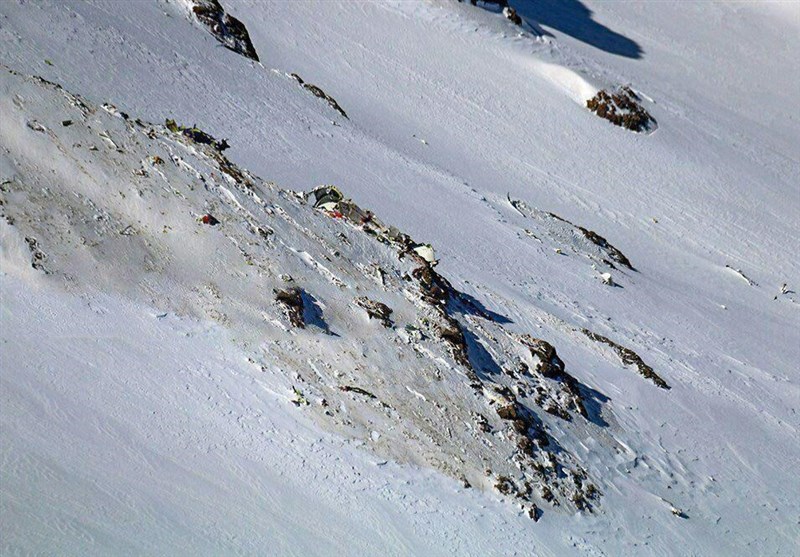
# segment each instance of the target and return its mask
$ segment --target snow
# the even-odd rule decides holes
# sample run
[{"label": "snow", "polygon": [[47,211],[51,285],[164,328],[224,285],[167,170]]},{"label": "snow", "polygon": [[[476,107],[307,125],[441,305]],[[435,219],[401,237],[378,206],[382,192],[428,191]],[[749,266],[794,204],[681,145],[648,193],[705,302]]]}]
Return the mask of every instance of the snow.
[{"label": "snow", "polygon": [[[42,219],[2,227],[2,553],[227,552],[298,554],[526,554],[530,553],[670,554],[679,538],[682,554],[790,554],[798,552],[798,428],[800,324],[796,291],[800,286],[800,172],[796,61],[800,48],[796,3],[511,2],[530,27],[520,29],[493,11],[454,2],[223,2],[226,10],[247,25],[263,66],[224,49],[174,2],[98,2],[0,4],[0,48],[4,64],[26,74],[40,75],[96,103],[111,102],[132,117],[162,123],[167,116],[230,140],[230,159],[282,188],[300,190],[331,182],[380,218],[435,248],[441,274],[509,322],[508,329],[551,341],[575,378],[602,395],[606,428],[548,423],[551,434],[584,466],[603,494],[597,515],[550,510],[535,524],[481,490],[468,490],[428,469],[423,454],[394,454],[377,417],[354,402],[347,410],[364,423],[361,437],[289,404],[294,376],[335,347],[379,352],[382,338],[348,307],[335,281],[372,289],[345,264],[330,265],[313,237],[281,228],[276,236],[298,254],[279,261],[310,286],[336,339],[294,335],[268,324],[256,302],[280,281],[249,272],[238,249],[250,250],[238,220],[245,211],[261,223],[264,215],[222,180],[217,198],[189,190],[191,171],[147,166],[164,183],[134,202],[130,173],[151,151],[115,155],[108,139],[91,136],[102,156],[69,147],[88,138],[81,126],[61,127],[64,106],[5,75],[0,96],[0,181],[16,177],[52,192],[28,199],[4,195],[8,209]],[[652,135],[630,133],[594,116],[581,106],[596,90],[630,82],[659,124]],[[627,255],[638,272],[599,269],[596,249],[568,227],[539,216],[546,211],[598,233]],[[615,354],[579,333],[584,326],[634,350],[672,386],[665,393],[620,364]],[[410,371],[400,384],[380,387],[430,420],[425,402],[443,394]],[[101,239],[100,251],[68,242],[69,231],[83,233],[89,245],[104,222],[135,223],[134,244]],[[258,366],[248,363],[265,337],[299,349],[294,364],[280,348],[266,386]],[[22,228],[34,229],[54,276],[33,272]],[[292,71],[335,98],[351,119],[346,120],[287,76]],[[329,240],[338,229],[287,207],[293,219]],[[220,210],[226,234],[216,236],[193,220],[208,210]],[[128,150],[128,132],[92,115],[88,121]],[[25,125],[35,119],[62,139],[65,154],[56,156],[49,138]],[[109,219],[77,228],[59,221],[59,214],[94,215]],[[389,256],[358,240],[348,254],[367,260]],[[399,297],[390,299],[402,322],[416,311]],[[187,164],[207,174],[202,158],[176,150]],[[521,214],[508,203],[507,194],[540,212]],[[605,271],[621,289],[602,285]]]},{"label": "snow", "polygon": [[527,521],[499,502],[466,492],[456,482],[428,472],[390,464],[383,465],[341,439],[325,434],[293,411],[272,382],[234,350],[226,332],[218,327],[169,316],[158,320],[154,310],[97,292],[70,297],[33,278],[4,273],[0,282],[3,297],[2,452],[2,553],[121,554],[169,554],[394,555],[482,555],[492,551],[501,533],[507,546],[537,547]]}]

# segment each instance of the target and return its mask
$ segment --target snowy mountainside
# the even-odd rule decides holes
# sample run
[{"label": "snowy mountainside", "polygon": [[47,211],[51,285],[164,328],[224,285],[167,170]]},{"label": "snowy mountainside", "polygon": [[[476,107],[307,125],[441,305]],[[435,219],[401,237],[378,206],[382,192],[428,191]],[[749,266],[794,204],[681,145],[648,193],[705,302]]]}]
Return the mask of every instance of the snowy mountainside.
[{"label": "snowy mountainside", "polygon": [[[372,218],[365,223],[338,215],[338,209],[312,211],[304,199],[241,172],[214,146],[196,142],[191,135],[135,121],[108,105],[99,110],[53,84],[8,73],[7,114],[18,114],[6,129],[12,178],[3,184],[5,215],[27,242],[34,268],[61,277],[74,292],[90,288],[121,293],[164,311],[212,320],[232,329],[264,372],[284,373],[295,382],[295,403],[302,407],[313,404],[332,427],[372,441],[378,451],[394,459],[432,465],[474,486],[502,482],[522,501],[591,507],[598,494],[579,465],[547,433],[533,407],[568,421],[580,416],[605,422],[599,403],[566,372],[553,347],[537,339],[508,332],[472,300],[455,291],[413,248],[414,242]],[[370,319],[358,301],[384,303],[392,312],[384,326]],[[278,295],[298,288],[299,318],[289,319]],[[32,109],[52,117],[36,119]],[[530,505],[530,514],[538,519],[539,509]],[[591,417],[584,405],[596,404]]]},{"label": "snowy mountainside", "polygon": [[288,381],[261,373],[245,360],[226,332],[215,325],[167,316],[159,319],[153,309],[93,290],[72,297],[29,267],[26,246],[18,253],[6,250],[0,282],[4,315],[0,336],[3,347],[2,402],[2,496],[0,502],[3,554],[58,554],[301,555],[432,555],[513,553],[515,547],[550,556],[553,548],[571,545],[555,536],[545,545],[522,526],[531,520],[518,516],[502,501],[492,500],[439,474],[375,459],[353,444],[323,433],[299,413],[287,412]]},{"label": "snowy mountainside", "polygon": [[[245,24],[263,66],[223,48],[181,2],[2,5],[0,35],[6,64],[22,73],[43,75],[66,89],[7,72],[3,79],[3,211],[15,224],[3,227],[3,271],[34,264],[45,277],[12,271],[20,280],[59,283],[75,296],[98,290],[133,301],[167,319],[211,321],[231,333],[233,350],[250,361],[250,373],[267,377],[287,409],[392,460],[431,467],[508,499],[541,521],[510,522],[498,554],[511,554],[522,540],[541,542],[535,552],[564,554],[567,546],[598,554],[671,553],[680,539],[684,554],[789,554],[798,546],[793,464],[798,458],[798,260],[798,126],[789,114],[798,81],[782,69],[800,49],[796,34],[773,32],[796,24],[795,11],[722,3],[647,4],[583,2],[517,2],[526,24],[519,28],[488,8],[450,2],[324,3],[267,3],[225,1],[225,11]],[[314,210],[313,196],[294,194],[322,183],[335,184],[357,203],[419,241],[432,243],[441,262],[433,269],[377,228]],[[659,124],[651,134],[630,134],[589,113],[584,102],[599,90],[629,83]],[[218,151],[154,123],[169,117],[229,139],[229,161]],[[294,329],[275,293],[301,286],[305,329]],[[392,329],[370,319],[356,300],[365,297],[391,307]],[[349,117],[311,95],[308,81],[319,86]],[[33,451],[19,435],[10,451]],[[197,221],[207,213],[221,222],[213,227]],[[736,39],[749,33],[762,37],[755,45]],[[119,110],[96,108],[107,100]]]}]

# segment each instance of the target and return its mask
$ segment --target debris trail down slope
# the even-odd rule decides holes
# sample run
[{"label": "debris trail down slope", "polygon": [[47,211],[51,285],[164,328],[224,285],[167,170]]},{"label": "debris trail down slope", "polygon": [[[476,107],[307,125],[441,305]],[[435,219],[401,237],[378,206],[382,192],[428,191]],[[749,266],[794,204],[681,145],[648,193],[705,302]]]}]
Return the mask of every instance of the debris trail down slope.
[{"label": "debris trail down slope", "polygon": [[[344,198],[315,210],[305,194],[283,190],[231,164],[222,153],[219,142],[195,127],[188,131],[170,121],[163,127],[132,118],[108,104],[99,109],[51,83],[5,70],[3,81],[25,102],[8,107],[12,116],[4,140],[13,150],[7,160],[14,173],[3,185],[3,211],[12,232],[20,231],[28,241],[32,268],[42,267],[76,291],[95,288],[124,295],[171,314],[209,319],[233,331],[255,366],[293,383],[292,390],[328,428],[369,441],[375,451],[396,460],[434,467],[475,487],[493,487],[496,477],[505,477],[506,492],[538,520],[544,503],[588,511],[598,505],[600,493],[576,458],[548,433],[548,415],[592,429],[582,399],[590,390],[571,377],[549,343],[510,332],[475,301],[456,291],[415,249],[415,241]],[[358,308],[366,307],[383,322],[381,328]],[[52,155],[42,161],[35,154],[46,151]],[[38,115],[36,128],[24,124]],[[61,124],[68,115],[72,125]]]},{"label": "debris trail down slope", "polygon": [[[538,378],[514,379],[516,356],[534,371],[539,359],[519,345],[527,334],[554,347],[567,375],[558,384],[545,376],[551,394],[514,397],[537,416],[566,461],[579,464],[601,493],[595,514],[576,513],[572,503],[553,510],[537,484],[532,491],[543,518],[537,523],[508,521],[494,548],[503,555],[534,546],[543,553],[661,554],[675,551],[675,538],[695,554],[796,554],[796,460],[800,314],[797,310],[799,175],[796,152],[800,131],[792,118],[797,79],[788,71],[800,51],[795,8],[708,2],[649,3],[645,10],[614,2],[515,2],[527,25],[521,29],[498,14],[450,1],[373,3],[222,1],[246,26],[254,46],[273,72],[225,48],[176,2],[0,3],[3,63],[44,76],[96,101],[111,100],[134,117],[162,123],[166,117],[230,140],[229,159],[295,191],[328,181],[419,241],[432,243],[454,294],[445,314],[420,299],[419,283],[372,271],[372,265],[409,272],[417,266],[338,219],[314,212],[292,193],[264,194],[275,213],[269,216],[223,176],[238,169],[187,151],[183,138],[165,134],[140,153],[125,128],[76,118],[3,80],[0,119],[4,212],[18,223],[4,229],[2,271],[24,267],[26,287],[52,281],[90,302],[89,287],[137,301],[164,318],[213,320],[232,332],[236,354],[249,358],[294,417],[308,416],[376,452],[450,471],[478,467],[478,461],[451,459],[449,431],[462,432],[434,403],[472,405],[468,423],[481,433],[467,443],[470,454],[500,453],[520,440],[512,419],[517,405],[486,402],[463,363],[464,349],[478,381],[501,387],[535,386]],[[630,83],[660,127],[651,135],[630,133],[592,116],[584,104],[596,91]],[[38,507],[28,515],[2,512],[3,530],[18,539],[42,540],[42,553],[59,553],[58,540],[89,540],[71,521],[53,537],[53,520],[7,522],[5,517],[46,516]],[[668,393],[626,369],[616,354],[580,333],[585,328],[633,351],[671,385]],[[30,437],[15,436],[2,480],[42,449],[76,445],[69,436]],[[632,272],[579,230],[554,219],[522,216],[508,202],[505,194],[585,227],[629,257],[638,272]],[[274,294],[296,286],[303,289],[303,331],[291,326]],[[347,110],[348,120],[290,80],[291,71],[320,86]],[[618,33],[640,43],[641,58],[619,58],[602,39]],[[386,328],[354,301],[362,296],[390,307],[394,328]],[[133,529],[107,512],[114,524],[92,525],[93,540]],[[20,501],[31,501],[22,472],[0,486]],[[151,493],[157,517],[180,515],[166,493]],[[184,462],[247,445],[240,437],[203,452],[192,450]],[[63,478],[46,484],[61,502],[74,492]],[[487,490],[511,491],[505,478],[482,477]],[[214,471],[249,469],[238,456]],[[3,403],[0,412],[15,428],[26,428]],[[436,328],[405,328],[424,314]],[[133,488],[109,482],[106,493],[127,494]],[[450,540],[473,540],[466,522]],[[572,396],[568,376],[574,378],[586,418]],[[79,496],[109,509],[88,487]],[[185,531],[206,531],[204,522],[192,520]],[[405,531],[380,546],[402,546]],[[99,467],[76,454],[72,466]],[[500,548],[513,531],[523,543]],[[208,214],[219,221],[212,227],[196,222]],[[172,436],[171,422],[159,422],[159,431]],[[406,418],[386,417],[384,403]],[[499,439],[494,451],[474,446]],[[361,364],[379,362],[380,375]],[[62,141],[59,155],[49,132]],[[403,423],[419,429],[411,438]],[[249,211],[256,228],[243,223]]]},{"label": "debris trail down slope", "polygon": [[[248,363],[223,329],[169,314],[159,319],[146,306],[93,290],[74,297],[40,280],[20,261],[4,259],[0,285],[4,314],[0,335],[3,350],[0,380],[2,481],[0,485],[0,515],[3,524],[2,553],[114,554],[118,553],[218,555],[222,554],[341,555],[487,555],[499,547],[525,546],[535,553],[539,543],[525,526],[530,520],[517,516],[505,505],[431,472],[379,461],[339,438],[323,433],[286,403],[284,379]],[[8,240],[6,225],[1,225],[4,249]],[[31,315],[47,315],[47,319],[30,320]]]}]

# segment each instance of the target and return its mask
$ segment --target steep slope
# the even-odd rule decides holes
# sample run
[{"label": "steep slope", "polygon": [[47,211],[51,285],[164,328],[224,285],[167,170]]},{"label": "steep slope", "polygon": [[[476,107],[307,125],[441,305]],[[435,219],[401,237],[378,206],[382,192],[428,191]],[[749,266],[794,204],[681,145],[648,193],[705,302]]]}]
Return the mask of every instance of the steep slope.
[{"label": "steep slope", "polygon": [[[518,12],[531,21],[523,31],[493,12],[451,2],[370,4],[229,2],[224,7],[245,24],[264,64],[282,69],[275,73],[223,49],[174,3],[144,4],[133,10],[108,2],[81,4],[5,7],[4,52],[9,65],[52,78],[99,101],[112,100],[132,114],[159,122],[168,115],[231,139],[231,159],[288,188],[308,190],[319,182],[335,183],[358,202],[418,240],[433,242],[442,263],[436,269],[454,285],[445,313],[432,309],[430,338],[453,318],[465,333],[467,364],[458,361],[459,335],[443,335],[420,359],[435,360],[430,384],[414,371],[397,384],[380,384],[380,367],[398,362],[385,348],[392,335],[342,296],[337,281],[373,292],[377,285],[337,260],[373,261],[402,275],[414,270],[392,250],[364,242],[342,248],[336,234],[354,235],[312,212],[292,213],[298,201],[285,194],[276,198],[297,223],[258,243],[285,238],[276,267],[296,278],[314,277],[313,295],[325,320],[313,333],[302,333],[264,362],[283,362],[305,400],[340,398],[363,409],[323,423],[346,434],[360,436],[392,458],[430,464],[475,481],[478,460],[445,464],[451,443],[493,460],[493,475],[509,453],[482,448],[480,439],[501,433],[503,447],[516,441],[499,416],[489,414],[489,432],[447,441],[461,419],[417,411],[441,399],[465,414],[497,407],[451,370],[473,368],[479,379],[510,388],[519,339],[529,332],[553,345],[584,396],[588,421],[568,401],[568,379],[554,398],[572,420],[546,413],[546,399],[525,401],[543,421],[569,469],[583,469],[603,494],[597,515],[569,528],[611,555],[647,543],[654,553],[684,539],[689,553],[792,552],[797,505],[784,488],[795,484],[798,324],[796,295],[798,222],[797,124],[787,117],[797,85],[782,68],[799,50],[796,35],[774,33],[775,16],[726,4],[636,7],[597,5],[592,36],[566,21],[585,14],[576,1],[536,13],[542,3],[517,3]],[[127,206],[97,246],[89,235],[84,260],[71,263],[63,237],[46,227],[29,247],[60,273],[77,276],[91,260],[101,270],[94,285],[185,314],[218,320],[252,348],[261,342],[265,314],[280,321],[271,290],[286,287],[275,273],[249,284],[260,256],[245,228],[228,234],[229,222],[247,222],[223,197],[196,197],[179,190],[157,216],[152,205]],[[653,135],[633,135],[591,115],[582,105],[598,89],[631,82],[659,124]],[[393,399],[385,402],[421,430],[400,445],[380,428],[380,404],[338,390],[366,377]],[[141,289],[130,278],[142,272],[119,264],[115,226],[141,220],[151,231],[168,225],[155,253],[140,245],[122,261],[139,261],[148,274]],[[400,282],[376,297],[391,306],[395,323],[412,323],[432,307],[409,300]],[[353,367],[363,358],[372,364],[327,386],[316,360],[327,361],[332,349]],[[349,122],[286,76],[292,71],[323,88],[348,114]],[[163,154],[164,164],[138,169],[186,185],[186,168]],[[4,142],[45,133],[22,125],[37,118],[35,102]],[[99,160],[89,152],[80,161],[132,170],[133,159]],[[437,370],[467,385],[462,391],[436,388]],[[87,216],[86,200],[62,196],[56,205]],[[26,215],[50,204],[29,184]],[[672,389],[667,392],[635,374],[648,367]],[[247,276],[247,288],[232,279],[207,287],[232,268]],[[222,220],[220,227],[203,228],[192,220],[207,212]],[[239,248],[223,250],[211,230],[230,236]],[[17,141],[14,152],[37,162],[26,139]],[[26,181],[43,180],[39,164],[20,173]],[[767,38],[747,45],[730,37],[749,33]],[[104,122],[111,142],[129,134]],[[106,197],[100,206],[111,216],[120,209]],[[543,539],[551,538],[547,519],[536,525]],[[186,251],[187,234],[205,246]],[[759,513],[742,505],[745,500],[760,501]],[[418,298],[425,279],[409,283]],[[253,203],[227,186],[237,203]],[[750,85],[757,79],[765,90],[755,96]],[[61,134],[57,119],[42,125]],[[315,333],[323,341],[297,342]],[[672,516],[671,504],[689,519]]]},{"label": "steep slope", "polygon": [[[505,329],[506,319],[484,309],[476,300],[453,289],[426,258],[426,248],[326,188],[310,195],[282,190],[239,169],[224,157],[221,143],[196,128],[149,125],[106,103],[101,109],[49,82],[5,69],[3,80],[3,125],[2,242],[7,296],[19,297],[22,281],[34,283],[42,294],[58,285],[84,299],[92,311],[80,318],[124,327],[125,320],[170,320],[185,328],[197,319],[214,321],[237,339],[203,333],[198,342],[164,352],[169,366],[190,370],[215,341],[247,362],[246,369],[228,377],[223,396],[265,388],[294,412],[314,413],[322,425],[368,444],[369,449],[397,461],[432,466],[469,485],[498,490],[536,521],[545,508],[597,510],[601,495],[577,459],[550,432],[549,422],[607,440],[602,450],[625,450],[602,430],[614,418],[602,395],[575,381],[549,343]],[[113,341],[59,367],[46,357],[33,367],[38,373],[49,371],[58,385],[45,390],[60,406],[77,396],[91,401],[86,419],[98,423],[127,396],[81,372],[79,366],[104,367],[126,385],[166,363],[160,358],[150,361],[137,349]],[[50,520],[72,521],[71,531],[96,550],[122,542],[143,549],[131,536],[100,518],[99,534],[94,537],[80,512],[95,513],[93,504],[45,513],[41,500],[31,512],[16,500],[22,491],[39,500],[26,485],[25,466],[6,467],[6,520],[13,534],[6,549],[25,548],[25,540]],[[4,429],[8,438],[6,460],[31,459],[37,467],[66,467],[56,481],[85,482],[70,459],[57,465],[52,456],[34,456],[55,440],[43,433],[37,442],[25,438],[23,422],[8,416]],[[38,388],[18,374],[29,367],[16,361],[27,351],[19,345],[5,362],[7,408],[20,408],[29,404],[24,394]],[[20,334],[54,337],[49,325],[10,318],[7,344]],[[142,412],[164,396],[145,388],[129,402]],[[94,465],[111,490],[121,488],[119,473]],[[179,534],[161,526],[155,535],[169,545],[186,543]],[[144,316],[116,298],[120,295],[157,311]],[[164,426],[161,418],[141,423],[141,436]],[[180,438],[198,433],[174,423],[165,426]],[[52,292],[45,311],[71,304]],[[238,423],[257,408],[230,408]],[[69,352],[69,340],[47,345],[50,352]],[[151,451],[139,441],[121,448],[129,452]],[[80,396],[64,384],[76,376],[82,386]],[[185,415],[206,421],[209,411],[196,408]],[[142,332],[153,344],[164,347],[168,340]],[[130,503],[129,512],[138,517],[147,505]],[[130,356],[142,369],[118,368]],[[225,524],[216,533],[223,536],[242,525]],[[197,377],[188,379],[187,389],[198,390]],[[72,417],[62,427],[69,431],[79,423]],[[162,458],[175,459],[171,451],[160,447]],[[203,486],[186,487],[203,498]],[[240,547],[256,550],[259,539]],[[19,304],[36,305],[27,294]],[[339,551],[360,552],[357,544]],[[180,378],[166,375],[167,385]],[[45,410],[43,421],[56,418]]]},{"label": "steep slope", "polygon": [[[9,252],[7,230],[3,224],[3,258],[0,286],[4,313],[0,335],[3,368],[0,377],[0,411],[2,480],[0,487],[1,552],[12,554],[330,555],[486,555],[496,550],[509,555],[519,546],[545,555],[551,554],[526,526],[530,519],[516,516],[508,506],[436,474],[375,459],[350,443],[321,432],[288,403],[289,382],[279,374],[265,374],[246,360],[227,332],[217,326],[169,315],[159,318],[155,309],[92,290],[71,296],[29,267],[27,248]],[[555,537],[546,544],[550,548],[569,545]]]},{"label": "steep slope", "polygon": [[255,365],[294,380],[295,405],[303,407],[313,402],[329,426],[371,441],[377,450],[394,459],[432,465],[472,485],[499,483],[525,504],[533,519],[540,514],[535,501],[590,509],[598,493],[571,455],[549,436],[537,409],[569,422],[576,416],[605,423],[598,405],[590,415],[586,408],[597,397],[568,374],[554,348],[542,340],[504,330],[501,317],[487,314],[476,301],[455,291],[418,252],[422,246],[331,191],[316,211],[306,201],[306,196],[285,191],[241,171],[224,157],[217,143],[198,129],[153,126],[127,116],[108,104],[102,111],[50,83],[5,72],[6,93],[5,162],[12,176],[3,183],[3,214],[31,251],[31,267],[65,281],[71,290],[117,292],[172,313],[213,320],[232,330]]}]

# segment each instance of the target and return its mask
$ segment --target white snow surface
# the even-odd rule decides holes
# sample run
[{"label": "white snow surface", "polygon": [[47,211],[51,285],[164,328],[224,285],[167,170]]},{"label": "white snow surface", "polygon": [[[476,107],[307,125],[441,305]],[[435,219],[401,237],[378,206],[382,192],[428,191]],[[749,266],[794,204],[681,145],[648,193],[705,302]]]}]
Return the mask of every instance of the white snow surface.
[{"label": "white snow surface", "polygon": [[1,280],[4,300],[2,402],[3,447],[2,554],[86,554],[417,555],[487,554],[497,550],[497,538],[504,538],[503,553],[519,546],[537,552],[540,545],[525,519],[500,502],[464,489],[454,481],[432,472],[400,466],[373,458],[340,439],[323,433],[288,408],[285,398],[274,394],[275,385],[253,371],[221,328],[171,317],[159,319],[152,310],[95,291],[72,297],[34,279],[4,274]]},{"label": "white snow surface", "polygon": [[[143,199],[130,169],[143,168],[147,142],[135,147],[108,115],[85,117],[90,130],[60,124],[81,109],[4,69],[0,87],[0,179],[6,212],[18,222],[0,224],[0,419],[0,554],[560,555],[792,555],[800,552],[800,434],[800,305],[800,128],[796,114],[800,44],[796,3],[512,1],[527,23],[521,30],[494,11],[455,2],[222,2],[248,28],[262,65],[226,50],[175,2],[0,2],[1,63],[23,74],[39,75],[97,104],[108,101],[132,117],[159,123],[168,117],[230,140],[232,161],[282,188],[300,190],[331,182],[384,221],[435,247],[442,276],[508,322],[508,330],[535,335],[554,344],[572,376],[603,396],[603,426],[545,420],[550,432],[586,470],[603,495],[596,513],[550,508],[536,524],[483,484],[472,490],[428,467],[465,444],[435,449],[422,438],[396,448],[384,417],[355,401],[347,407],[354,423],[330,422],[290,403],[292,385],[325,355],[344,349],[375,355],[376,366],[394,365],[389,342],[349,307],[336,280],[367,289],[343,262],[328,266],[303,234],[279,239],[298,256],[280,260],[316,294],[333,335],[293,334],[272,323],[268,289],[279,283],[276,270],[248,268],[241,213],[255,214],[237,192],[208,194],[174,158],[162,187],[154,164]],[[582,105],[598,88],[630,83],[659,124],[651,134],[632,134],[590,114]],[[627,255],[637,271],[611,270],[615,288],[600,279],[607,270],[570,227],[551,225],[542,210],[597,232]],[[383,392],[419,411],[419,422],[440,420],[427,397],[444,392],[411,365],[402,385],[387,381]],[[636,351],[673,389],[659,390],[580,333],[584,326]],[[297,85],[290,71],[325,90],[345,109],[349,121]],[[32,269],[25,237],[35,233],[51,275]],[[218,235],[195,221],[208,210],[225,216]],[[131,223],[142,234],[129,240],[102,235]],[[387,294],[387,302],[409,320],[413,306]],[[334,244],[335,225],[323,223],[315,232]],[[388,257],[376,248],[363,247],[364,262]],[[28,183],[25,199],[14,190],[14,181]],[[535,210],[518,212],[507,195]],[[52,134],[27,126],[35,120]]]}]

